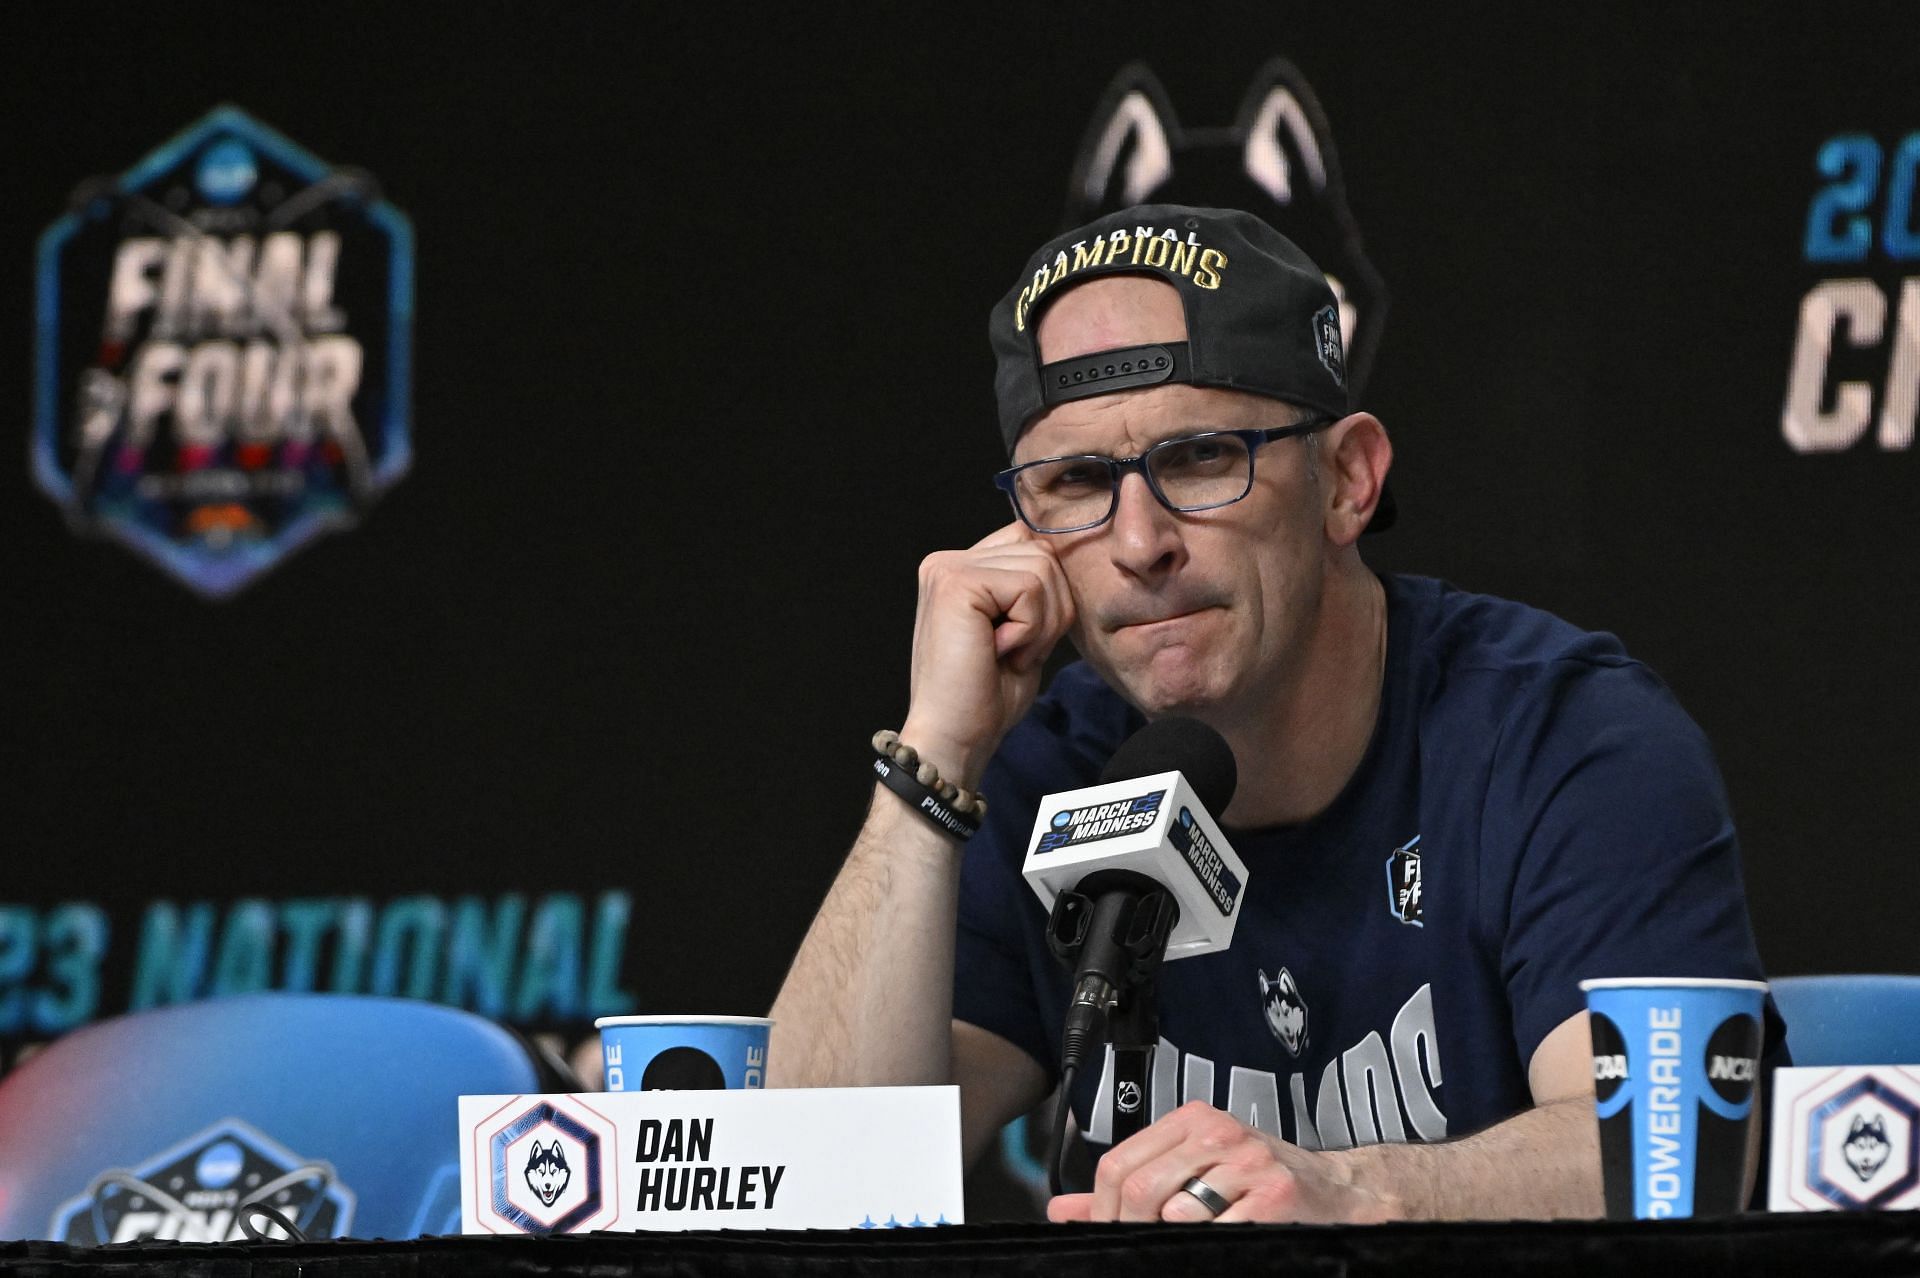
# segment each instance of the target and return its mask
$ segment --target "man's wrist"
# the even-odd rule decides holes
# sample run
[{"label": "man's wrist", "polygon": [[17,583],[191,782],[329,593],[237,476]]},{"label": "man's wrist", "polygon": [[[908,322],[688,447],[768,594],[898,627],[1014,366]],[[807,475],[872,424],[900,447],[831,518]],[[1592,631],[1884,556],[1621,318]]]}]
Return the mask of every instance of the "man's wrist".
[{"label": "man's wrist", "polygon": [[911,805],[945,833],[963,841],[977,833],[987,810],[984,798],[940,776],[937,767],[929,760],[923,759],[892,730],[881,730],[872,737],[875,773],[883,785]]},{"label": "man's wrist", "polygon": [[897,860],[903,856],[957,875],[966,842],[941,829],[912,803],[876,781],[869,809],[868,828],[876,837],[874,847],[883,849],[888,860]]},{"label": "man's wrist", "polygon": [[992,753],[991,747],[982,749],[957,739],[909,718],[897,734],[901,743],[913,749],[919,758],[932,764],[942,778],[965,790],[977,792],[981,776]]},{"label": "man's wrist", "polygon": [[1443,1170],[1432,1165],[1433,1149],[1421,1143],[1389,1142],[1327,1153],[1327,1157],[1335,1162],[1346,1186],[1376,1203],[1382,1214],[1377,1218],[1397,1220],[1428,1220],[1438,1218],[1434,1207],[1433,1178]]}]

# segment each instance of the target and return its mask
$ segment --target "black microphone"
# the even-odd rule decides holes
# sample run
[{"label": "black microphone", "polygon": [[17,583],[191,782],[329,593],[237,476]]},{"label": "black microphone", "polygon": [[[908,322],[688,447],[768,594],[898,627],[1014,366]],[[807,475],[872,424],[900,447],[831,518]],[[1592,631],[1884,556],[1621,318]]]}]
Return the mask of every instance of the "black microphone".
[{"label": "black microphone", "polygon": [[1229,805],[1237,787],[1237,765],[1229,745],[1219,733],[1204,722],[1188,717],[1168,717],[1147,723],[1119,747],[1100,776],[1101,784],[1169,771],[1180,771],[1204,806],[1212,813],[1222,812]]},{"label": "black microphone", "polygon": [[[1049,923],[1049,949],[1075,974],[1063,1041],[1063,1068],[1082,1065],[1091,1046],[1102,1039],[1107,1017],[1128,991],[1149,984],[1164,957],[1168,941],[1181,916],[1178,903],[1162,883],[1137,869],[1105,867],[1094,869],[1055,899]],[[1237,766],[1228,744],[1213,728],[1193,718],[1175,717],[1151,721],[1120,746],[1101,774],[1099,786],[1170,772],[1179,773],[1208,813],[1224,811],[1237,786]]]},{"label": "black microphone", "polygon": [[[1157,1034],[1154,980],[1173,940],[1175,958],[1222,948],[1230,942],[1246,872],[1209,815],[1226,809],[1238,781],[1232,750],[1215,730],[1191,718],[1167,718],[1148,723],[1116,750],[1095,787],[1050,796],[1042,803],[1024,873],[1044,901],[1052,899],[1047,938],[1050,950],[1074,975],[1063,1031],[1061,1093],[1045,1156],[1052,1189],[1060,1192],[1060,1154],[1073,1079],[1095,1045],[1112,1039],[1116,1055],[1116,1132],[1145,1122],[1151,1050]],[[1182,927],[1181,899],[1188,903],[1187,924]]]}]

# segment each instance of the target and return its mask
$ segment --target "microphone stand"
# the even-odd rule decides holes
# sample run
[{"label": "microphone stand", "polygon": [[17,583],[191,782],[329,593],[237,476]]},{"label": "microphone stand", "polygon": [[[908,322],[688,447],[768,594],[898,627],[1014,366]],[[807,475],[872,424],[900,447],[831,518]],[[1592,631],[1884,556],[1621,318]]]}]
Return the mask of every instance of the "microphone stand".
[{"label": "microphone stand", "polygon": [[1145,1126],[1152,1112],[1150,1089],[1157,1030],[1156,976],[1180,910],[1170,892],[1147,876],[1128,870],[1097,871],[1057,897],[1048,924],[1048,947],[1074,975],[1073,993],[1065,1016],[1060,1097],[1049,1139],[1047,1159],[1052,1192],[1061,1193],[1060,1163],[1074,1077],[1100,1041],[1110,1042],[1115,1051],[1113,1125],[1115,1144]]},{"label": "microphone stand", "polygon": [[1151,977],[1123,996],[1109,1019],[1109,1036],[1114,1056],[1112,1096],[1112,1136],[1115,1146],[1147,1126],[1154,1111],[1152,1088],[1154,1060],[1158,1041],[1157,980]]}]

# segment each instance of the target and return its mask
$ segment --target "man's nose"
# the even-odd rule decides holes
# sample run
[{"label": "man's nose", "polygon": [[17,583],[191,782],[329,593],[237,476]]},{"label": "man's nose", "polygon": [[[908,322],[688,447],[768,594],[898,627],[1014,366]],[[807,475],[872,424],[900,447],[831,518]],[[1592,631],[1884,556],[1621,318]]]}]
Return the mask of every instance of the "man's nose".
[{"label": "man's nose", "polygon": [[1136,577],[1151,577],[1163,574],[1178,566],[1185,554],[1179,517],[1159,501],[1141,474],[1136,471],[1124,474],[1121,478],[1109,535],[1113,562]]}]

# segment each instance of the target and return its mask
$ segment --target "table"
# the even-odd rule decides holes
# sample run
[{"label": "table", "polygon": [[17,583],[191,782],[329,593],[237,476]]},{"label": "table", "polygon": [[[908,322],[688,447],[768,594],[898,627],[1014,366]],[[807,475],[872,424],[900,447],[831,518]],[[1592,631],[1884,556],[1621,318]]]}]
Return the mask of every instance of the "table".
[{"label": "table", "polygon": [[934,1278],[950,1275],[1095,1275],[1099,1278],[1170,1278],[1191,1273],[1381,1276],[1495,1274],[1734,1278],[1773,1273],[1859,1278],[1920,1274],[1920,1212],[1864,1214],[1755,1215],[1712,1221],[1401,1224],[1368,1227],[977,1224],[929,1229],[613,1234],[550,1237],[437,1237],[413,1240],[240,1244],[149,1243],[90,1249],[43,1242],[0,1243],[0,1274],[67,1278],[73,1274],[287,1278],[463,1278],[467,1275],[722,1276],[775,1275],[792,1278],[847,1274]]}]

